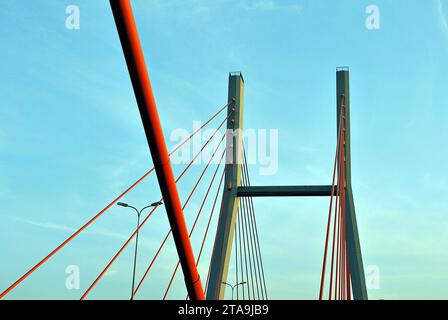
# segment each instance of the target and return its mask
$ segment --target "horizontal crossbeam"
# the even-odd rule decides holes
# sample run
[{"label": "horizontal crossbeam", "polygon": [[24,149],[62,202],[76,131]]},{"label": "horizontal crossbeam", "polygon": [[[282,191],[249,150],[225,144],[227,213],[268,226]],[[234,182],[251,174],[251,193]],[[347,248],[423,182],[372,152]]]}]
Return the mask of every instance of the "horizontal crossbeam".
[{"label": "horizontal crossbeam", "polygon": [[[245,187],[238,187],[237,194],[238,197],[316,197],[331,196],[332,186],[247,186]],[[337,186],[335,186],[334,195],[338,194],[337,193]]]}]

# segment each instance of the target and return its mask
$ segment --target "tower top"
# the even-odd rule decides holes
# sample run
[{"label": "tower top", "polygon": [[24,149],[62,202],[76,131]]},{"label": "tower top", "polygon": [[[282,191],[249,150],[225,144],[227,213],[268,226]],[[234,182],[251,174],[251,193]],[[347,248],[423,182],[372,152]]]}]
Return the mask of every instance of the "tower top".
[{"label": "tower top", "polygon": [[243,72],[237,71],[233,72],[231,72],[229,73],[229,77],[236,76],[240,76],[243,82],[244,82],[244,79],[242,73]]},{"label": "tower top", "polygon": [[344,71],[349,71],[349,67],[347,66],[343,66],[341,67],[337,67],[336,70],[337,72]]}]

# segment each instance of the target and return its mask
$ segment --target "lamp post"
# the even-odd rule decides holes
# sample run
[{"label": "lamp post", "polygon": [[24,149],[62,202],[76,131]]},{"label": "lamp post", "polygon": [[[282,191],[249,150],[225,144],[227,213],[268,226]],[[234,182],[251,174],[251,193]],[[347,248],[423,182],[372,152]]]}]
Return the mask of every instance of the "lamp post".
[{"label": "lamp post", "polygon": [[243,285],[247,283],[244,281],[232,286],[232,285],[226,282],[221,282],[224,284],[231,287],[232,291],[232,300],[234,300],[234,289],[238,287],[239,285]]},{"label": "lamp post", "polygon": [[136,267],[137,257],[138,243],[139,235],[140,217],[142,212],[146,209],[152,207],[158,207],[158,206],[163,204],[163,202],[162,201],[158,201],[144,207],[140,210],[126,203],[120,202],[117,203],[117,205],[122,207],[134,209],[137,214],[138,219],[137,220],[137,228],[136,239],[135,250],[134,259],[133,272],[132,283],[131,300],[133,300],[134,294],[135,279]]}]

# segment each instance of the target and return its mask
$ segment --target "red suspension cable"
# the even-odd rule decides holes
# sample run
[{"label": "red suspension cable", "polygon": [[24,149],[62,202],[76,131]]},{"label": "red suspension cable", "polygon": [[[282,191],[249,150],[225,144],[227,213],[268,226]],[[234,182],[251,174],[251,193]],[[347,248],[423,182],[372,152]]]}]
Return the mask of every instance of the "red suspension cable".
[{"label": "red suspension cable", "polygon": [[[134,292],[134,296],[139,290],[142,284],[155,262],[159,255],[167,240],[170,236],[172,231],[170,229],[165,237],[152,260],[150,264],[143,275]],[[204,175],[210,164],[216,151],[216,149],[207,165],[204,169],[200,177],[193,188],[183,206],[183,210],[190,200],[199,183]],[[205,145],[209,143],[213,137],[213,135],[206,143],[204,146],[199,152],[192,160],[184,172],[180,175],[178,179],[181,178],[186,171],[191,165],[195,160],[200,153],[204,150]],[[217,149],[221,144],[224,139],[225,134],[224,134],[219,143]],[[215,131],[214,135],[218,132]]]},{"label": "red suspension cable", "polygon": [[[332,189],[331,194],[329,211],[327,225],[326,236],[323,261],[322,270],[320,287],[319,300],[323,300],[323,295],[325,279],[328,250],[330,231],[331,219],[333,208],[333,202],[335,187],[335,181],[337,168],[338,160],[339,152],[340,154],[342,135],[342,131],[340,130],[338,135],[334,165],[332,183]],[[339,129],[342,125],[342,115],[339,121]],[[331,273],[330,284],[330,293],[331,291],[332,279],[332,275]],[[333,260],[332,262],[331,271],[333,267]],[[336,207],[337,209],[337,202]],[[338,181],[339,183],[339,178]]]},{"label": "red suspension cable", "polygon": [[347,232],[346,223],[346,183],[346,174],[345,172],[346,168],[345,145],[345,130],[346,132],[345,123],[345,100],[343,96],[342,98],[341,109],[343,113],[343,122],[342,129],[344,133],[344,137],[342,145],[342,153],[341,157],[342,167],[342,179],[341,179],[343,187],[342,192],[342,196],[341,200],[344,205],[342,207],[343,231],[343,238],[342,240],[343,244],[344,262],[343,260],[344,268],[343,266],[344,288],[344,299],[350,300],[351,298],[350,276],[348,260],[347,247],[346,236]]},{"label": "red suspension cable", "polygon": [[[325,245],[324,252],[324,256],[322,269],[321,282],[320,287],[319,300],[323,299],[324,284],[325,280],[325,275],[327,259],[327,254],[329,241],[330,231],[331,219],[333,207],[333,202],[335,187],[336,170],[338,161],[338,156],[340,148],[341,137],[341,133],[339,133],[337,141],[336,153],[335,157],[333,174],[332,183],[332,188],[330,202],[329,212],[327,225]],[[340,126],[342,123],[342,116],[340,120]]]},{"label": "red suspension cable", "polygon": [[174,148],[173,151],[171,151],[170,155],[179,149],[187,142],[193,137],[206,126],[213,120],[223,111],[226,109],[236,101],[234,97],[231,101],[224,106],[207,121],[200,127],[190,135],[190,137],[186,139]]},{"label": "red suspension cable", "polygon": [[[146,222],[150,217],[152,214],[158,207],[154,207],[142,222],[125,243],[114,256],[103,270],[99,275],[89,287],[79,300],[84,300],[86,297],[107,271],[110,267],[124,250],[135,236],[136,234]],[[162,200],[161,198],[160,201]]]},{"label": "red suspension cable", "polygon": [[[218,190],[217,191],[209,218],[205,232],[201,245],[196,264],[199,265],[200,260],[203,252],[203,250],[209,230],[215,209],[218,197],[221,189],[225,174],[225,170],[224,170],[221,177],[219,184]],[[210,274],[210,270],[211,262],[210,260],[210,265],[208,269],[208,273],[205,286],[205,293],[207,290]]]},{"label": "red suspension cable", "polygon": [[[202,202],[199,210],[197,214],[194,222],[189,234],[190,239],[195,229],[197,223],[201,214],[206,201],[214,181],[217,173],[220,167],[220,165],[225,154],[225,150],[224,150],[220,159],[219,163],[216,168],[211,181],[209,185],[204,198]],[[163,301],[164,299],[165,301],[168,294],[179,267],[180,265],[180,261],[178,261],[171,277],[167,288],[163,297]],[[214,155],[213,153],[212,157],[212,159]]]},{"label": "red suspension cable", "polygon": [[[330,230],[333,208],[335,213],[333,224],[330,273],[329,286],[329,298],[331,301],[334,286],[334,299],[351,299],[350,279],[346,241],[346,186],[345,167],[346,163],[345,154],[345,101],[344,96],[341,96],[341,109],[339,123],[339,128],[333,174],[332,185],[332,189],[326,233],[324,254],[319,295],[319,300],[323,299],[328,252],[330,237]],[[334,197],[334,193],[337,181],[336,205],[333,207]]]},{"label": "red suspension cable", "polygon": [[5,291],[0,294],[0,300],[16,287],[24,280],[34,272],[52,257],[60,250],[64,247],[76,237],[84,230],[102,215],[125,195],[130,191],[138,184],[145,179],[148,175],[154,171],[154,167],[132,185],[116,198],[98,213],[69,237],[64,241],[44,258],[40,261],[9,287]]},{"label": "red suspension cable", "polygon": [[[112,259],[106,267],[100,274],[97,278],[87,290],[81,298],[81,300],[85,299],[85,298],[91,290],[97,283],[111,265],[127,246],[132,238],[136,235],[137,229]],[[181,179],[191,166],[197,158],[203,151],[207,145],[211,142],[213,138],[225,122],[231,113],[229,114],[215,131],[212,135],[200,150],[190,162],[176,180],[176,183]],[[147,221],[153,211],[143,220],[138,229],[140,229]],[[170,237],[168,234],[166,238]],[[185,202],[188,203],[189,199]]]},{"label": "red suspension cable", "polygon": [[[4,297],[45,263],[89,226],[101,216],[109,209],[115,204],[123,197],[133,189],[141,182],[154,171],[154,166],[133,184],[123,192],[107,205],[91,219],[65,240],[58,246],[34,266],[30,269],[21,277],[3,292],[0,295],[0,300]],[[202,129],[206,126],[229,106],[235,102],[235,99],[232,100],[215,113],[215,114],[198,129],[194,132],[186,139],[173,149],[169,154],[170,156],[179,149],[186,143],[190,140]]]}]

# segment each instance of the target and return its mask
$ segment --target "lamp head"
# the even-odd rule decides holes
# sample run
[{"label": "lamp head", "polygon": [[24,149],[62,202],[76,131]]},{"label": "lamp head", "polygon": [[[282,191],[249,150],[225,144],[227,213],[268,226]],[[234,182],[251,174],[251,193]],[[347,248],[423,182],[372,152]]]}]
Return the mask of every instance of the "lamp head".
[{"label": "lamp head", "polygon": [[149,206],[152,207],[156,207],[162,205],[163,205],[163,201],[158,201],[153,203]]},{"label": "lamp head", "polygon": [[127,203],[119,202],[118,201],[117,205],[123,207],[129,207],[129,205]]}]

